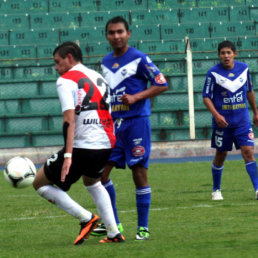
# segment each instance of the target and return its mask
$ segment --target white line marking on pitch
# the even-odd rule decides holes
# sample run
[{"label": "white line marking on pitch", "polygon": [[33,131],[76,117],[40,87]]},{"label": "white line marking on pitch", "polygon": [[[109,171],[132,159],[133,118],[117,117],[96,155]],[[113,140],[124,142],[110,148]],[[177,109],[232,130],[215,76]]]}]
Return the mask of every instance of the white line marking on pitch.
[{"label": "white line marking on pitch", "polygon": [[[169,208],[170,207],[158,208],[153,208],[149,210],[153,211],[160,211],[172,209],[183,209],[202,208],[214,208],[219,206],[223,206],[224,205],[222,202],[219,204],[200,204],[192,206],[173,207]],[[13,221],[29,220],[38,219],[50,219],[64,217],[68,216],[68,214],[66,215],[49,216],[39,217],[41,216],[29,217],[13,218],[1,219],[0,222]],[[235,206],[253,206],[257,205],[255,203],[237,204],[232,203],[226,205]],[[120,210],[119,212],[123,213],[127,213],[136,212],[135,208],[131,210]]]}]

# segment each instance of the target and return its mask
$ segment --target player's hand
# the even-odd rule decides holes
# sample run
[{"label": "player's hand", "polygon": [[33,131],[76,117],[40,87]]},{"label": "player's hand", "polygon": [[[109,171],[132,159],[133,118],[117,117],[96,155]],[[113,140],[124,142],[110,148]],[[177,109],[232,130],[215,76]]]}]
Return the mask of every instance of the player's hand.
[{"label": "player's hand", "polygon": [[254,115],[253,118],[253,120],[255,127],[258,127],[258,115]]},{"label": "player's hand", "polygon": [[226,128],[228,125],[227,121],[225,120],[224,116],[223,116],[219,114],[215,117],[215,120],[218,126],[222,128]]},{"label": "player's hand", "polygon": [[61,175],[61,182],[64,182],[66,178],[67,174],[68,175],[70,168],[70,167],[72,163],[72,159],[70,158],[65,158],[64,161],[62,168]]},{"label": "player's hand", "polygon": [[135,95],[125,94],[119,99],[121,99],[123,103],[127,105],[131,105],[135,103],[137,101],[135,97],[133,96]]}]

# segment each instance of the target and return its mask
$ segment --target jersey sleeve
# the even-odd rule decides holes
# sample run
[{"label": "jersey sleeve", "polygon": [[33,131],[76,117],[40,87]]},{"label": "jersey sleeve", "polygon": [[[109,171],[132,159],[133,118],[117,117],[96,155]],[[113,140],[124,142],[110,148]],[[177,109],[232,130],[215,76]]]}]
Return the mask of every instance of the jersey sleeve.
[{"label": "jersey sleeve", "polygon": [[75,106],[73,94],[73,89],[69,83],[65,79],[61,78],[60,77],[57,81],[57,91],[61,105],[62,111],[63,112],[70,109],[75,109]]},{"label": "jersey sleeve", "polygon": [[250,72],[249,73],[249,69],[248,68],[247,75],[247,91],[249,92],[253,90],[253,85]]},{"label": "jersey sleeve", "polygon": [[211,73],[210,71],[209,71],[206,76],[205,82],[204,85],[202,94],[203,98],[209,97],[208,98],[212,99],[213,95],[214,82],[214,78]]},{"label": "jersey sleeve", "polygon": [[151,83],[151,85],[160,86],[167,86],[168,84],[164,76],[158,68],[152,61],[150,57],[146,55],[143,55],[139,66],[143,74]]}]

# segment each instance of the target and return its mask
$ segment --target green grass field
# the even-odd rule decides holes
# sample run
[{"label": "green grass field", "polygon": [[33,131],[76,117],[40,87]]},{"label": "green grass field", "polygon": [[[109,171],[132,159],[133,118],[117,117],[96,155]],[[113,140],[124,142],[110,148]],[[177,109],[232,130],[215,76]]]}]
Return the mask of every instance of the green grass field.
[{"label": "green grass field", "polygon": [[[222,183],[224,201],[211,201],[211,190],[212,186],[210,162],[191,162],[179,164],[150,164],[149,179],[152,189],[152,202],[149,225],[151,236],[149,241],[136,242],[134,239],[136,232],[135,191],[130,171],[114,170],[112,174],[112,179],[116,186],[120,219],[123,224],[125,231],[126,243],[103,244],[97,243],[101,238],[91,237],[80,246],[74,246],[73,242],[79,231],[78,221],[43,199],[31,187],[24,189],[13,189],[5,182],[2,173],[0,177],[0,204],[1,208],[0,219],[0,257],[84,257],[237,257],[258,257],[258,202],[254,198],[254,192],[250,181],[245,169],[243,161],[227,161],[225,165]],[[96,212],[96,210],[90,195],[79,180],[68,193],[78,202],[90,210]]]}]

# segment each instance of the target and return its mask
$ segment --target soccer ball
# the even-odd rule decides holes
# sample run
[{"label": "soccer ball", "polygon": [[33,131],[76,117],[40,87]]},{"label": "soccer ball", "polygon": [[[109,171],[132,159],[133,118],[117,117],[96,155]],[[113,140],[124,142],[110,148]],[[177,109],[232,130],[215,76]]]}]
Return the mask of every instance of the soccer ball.
[{"label": "soccer ball", "polygon": [[4,171],[4,176],[7,182],[11,185],[16,188],[23,188],[28,186],[32,184],[34,180],[37,171],[35,166],[31,160],[25,157],[17,156],[18,157],[11,158],[6,164]]}]

